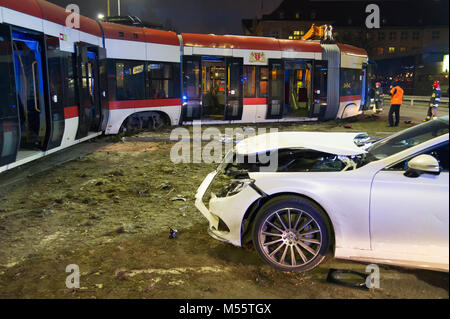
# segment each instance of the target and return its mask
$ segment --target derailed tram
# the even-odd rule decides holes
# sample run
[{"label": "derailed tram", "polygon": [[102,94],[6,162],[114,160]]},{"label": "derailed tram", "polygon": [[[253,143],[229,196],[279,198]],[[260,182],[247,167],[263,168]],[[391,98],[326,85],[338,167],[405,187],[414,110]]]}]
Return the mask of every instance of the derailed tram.
[{"label": "derailed tram", "polygon": [[366,103],[366,76],[368,57],[365,50],[344,44],[322,44],[318,41],[285,40],[272,38],[179,33],[98,21],[79,15],[79,28],[66,27],[66,20],[69,14],[65,9],[43,0],[0,0],[0,172],[7,170],[103,134],[116,134],[122,131],[146,128],[156,129],[165,125],[188,125],[197,120],[211,124],[234,123],[282,122],[328,120],[351,117],[361,113]]}]

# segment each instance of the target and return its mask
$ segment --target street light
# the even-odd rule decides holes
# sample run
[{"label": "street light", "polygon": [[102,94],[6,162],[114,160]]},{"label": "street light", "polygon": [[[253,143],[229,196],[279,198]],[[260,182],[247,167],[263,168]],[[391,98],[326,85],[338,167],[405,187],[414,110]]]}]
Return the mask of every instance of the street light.
[{"label": "street light", "polygon": [[102,13],[98,14],[98,16],[97,16],[99,20],[103,20],[105,18],[104,14],[100,14]]}]

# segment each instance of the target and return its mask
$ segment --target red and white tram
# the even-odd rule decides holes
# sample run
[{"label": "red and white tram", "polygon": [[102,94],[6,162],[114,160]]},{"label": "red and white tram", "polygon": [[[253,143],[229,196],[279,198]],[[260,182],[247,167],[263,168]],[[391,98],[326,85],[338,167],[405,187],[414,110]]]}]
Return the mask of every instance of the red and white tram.
[{"label": "red and white tram", "polygon": [[172,32],[96,21],[80,15],[79,28],[66,27],[66,20],[69,14],[65,9],[43,0],[0,0],[0,172],[4,171],[102,134],[116,134],[124,129],[190,124],[195,120],[211,123],[242,123],[325,120],[350,117],[361,113],[365,97],[365,68],[368,57],[364,50],[344,44],[322,44],[318,41],[283,40],[270,38],[222,35],[178,34]]}]

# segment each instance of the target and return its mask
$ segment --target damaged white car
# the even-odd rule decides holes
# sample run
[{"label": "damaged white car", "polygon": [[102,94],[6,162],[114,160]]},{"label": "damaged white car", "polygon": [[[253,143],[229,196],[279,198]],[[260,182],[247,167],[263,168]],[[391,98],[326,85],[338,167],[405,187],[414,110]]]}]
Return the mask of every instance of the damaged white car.
[{"label": "damaged white car", "polygon": [[447,116],[405,130],[370,145],[362,146],[360,134],[348,133],[287,132],[266,134],[248,138],[237,144],[234,150],[225,156],[224,162],[204,180],[196,195],[196,206],[209,222],[209,232],[214,238],[239,246],[252,240],[255,247],[262,259],[277,269],[288,271],[307,271],[319,265],[324,259],[328,250],[332,249],[336,258],[445,271],[449,268],[449,120]]}]

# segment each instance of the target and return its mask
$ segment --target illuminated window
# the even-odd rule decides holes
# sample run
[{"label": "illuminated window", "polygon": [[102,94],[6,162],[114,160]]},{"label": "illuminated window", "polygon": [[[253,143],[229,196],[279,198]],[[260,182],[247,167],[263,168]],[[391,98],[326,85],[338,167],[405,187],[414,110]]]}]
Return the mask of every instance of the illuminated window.
[{"label": "illuminated window", "polygon": [[267,97],[268,93],[267,91],[268,87],[268,67],[250,66],[244,66],[244,98],[262,98]]},{"label": "illuminated window", "polygon": [[407,48],[405,47],[400,47],[400,52],[403,53],[407,51]]},{"label": "illuminated window", "polygon": [[117,100],[137,100],[144,99],[145,95],[145,78],[144,65],[139,61],[116,61],[116,96]]},{"label": "illuminated window", "polygon": [[300,13],[297,12],[295,16],[296,16],[296,19],[300,19]]},{"label": "illuminated window", "polygon": [[395,53],[395,47],[389,47],[388,50],[389,53]]},{"label": "illuminated window", "polygon": [[383,55],[384,53],[384,48],[382,47],[378,47],[377,50],[377,55]]},{"label": "illuminated window", "polygon": [[296,30],[294,31],[292,31],[291,36],[290,34],[289,39],[300,40],[302,35],[304,35],[305,32],[304,31]]},{"label": "illuminated window", "polygon": [[252,98],[256,97],[256,67],[254,66],[244,66],[244,97],[248,98]]}]

